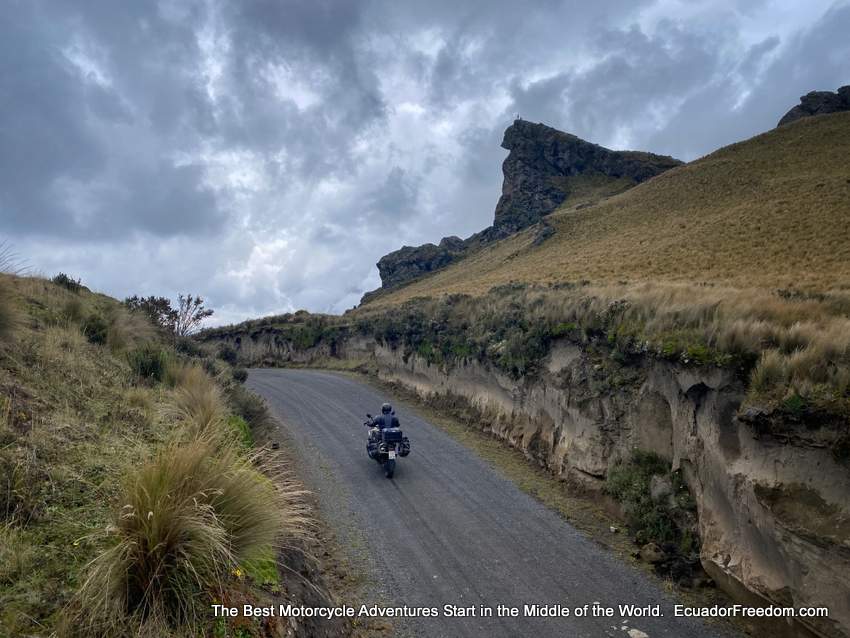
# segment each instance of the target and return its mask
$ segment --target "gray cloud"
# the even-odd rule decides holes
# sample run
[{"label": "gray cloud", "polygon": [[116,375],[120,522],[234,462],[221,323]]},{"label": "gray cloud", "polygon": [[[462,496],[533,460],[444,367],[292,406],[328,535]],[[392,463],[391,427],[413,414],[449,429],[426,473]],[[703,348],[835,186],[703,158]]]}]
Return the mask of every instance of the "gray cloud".
[{"label": "gray cloud", "polygon": [[165,0],[143,3],[14,1],[0,27],[0,233],[46,275],[62,269],[115,296],[192,291],[206,295],[224,321],[299,308],[340,311],[378,284],[375,260],[399,246],[437,240],[447,234],[469,235],[489,224],[500,189],[501,134],[517,112],[609,146],[645,149],[689,159],[767,129],[807,90],[833,88],[848,82],[850,3],[819,0],[803,4],[792,0],[675,2],[667,0],[538,1],[403,2],[304,0]]}]

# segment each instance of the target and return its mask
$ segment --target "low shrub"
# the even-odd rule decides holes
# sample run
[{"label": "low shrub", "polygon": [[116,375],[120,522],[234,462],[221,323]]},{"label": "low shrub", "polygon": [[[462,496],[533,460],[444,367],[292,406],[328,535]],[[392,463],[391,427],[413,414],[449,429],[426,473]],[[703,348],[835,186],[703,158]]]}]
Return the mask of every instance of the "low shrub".
[{"label": "low shrub", "polygon": [[[658,455],[636,450],[629,459],[616,465],[610,469],[606,478],[605,491],[616,499],[622,506],[630,531],[640,544],[652,541],[660,544],[669,543],[676,543],[684,554],[694,550],[694,539],[689,530],[681,529],[677,519],[677,510],[693,510],[695,505],[689,491],[678,473],[671,473],[669,463]],[[668,477],[672,486],[672,502],[657,502],[652,498],[651,485],[654,476]]]},{"label": "low shrub", "polygon": [[248,371],[244,368],[234,368],[232,372],[232,376],[234,380],[240,383],[244,383],[248,377]]},{"label": "low shrub", "polygon": [[169,361],[167,352],[157,344],[153,342],[147,342],[132,350],[127,353],[127,359],[133,372],[139,379],[156,382],[161,382],[165,377]]},{"label": "low shrub", "polygon": [[78,293],[83,287],[79,278],[76,279],[76,280],[64,273],[61,272],[53,278],[52,282],[57,285],[62,287],[74,293]]},{"label": "low shrub", "polygon": [[222,344],[219,348],[217,354],[218,358],[232,365],[237,365],[237,352],[235,348],[228,344]]},{"label": "low shrub", "polygon": [[108,332],[109,327],[106,321],[100,314],[92,313],[84,321],[82,327],[82,331],[90,343],[101,345],[107,344]]},{"label": "low shrub", "polygon": [[177,351],[190,357],[202,358],[207,354],[198,342],[191,337],[185,336],[180,336],[175,339],[175,348]]}]

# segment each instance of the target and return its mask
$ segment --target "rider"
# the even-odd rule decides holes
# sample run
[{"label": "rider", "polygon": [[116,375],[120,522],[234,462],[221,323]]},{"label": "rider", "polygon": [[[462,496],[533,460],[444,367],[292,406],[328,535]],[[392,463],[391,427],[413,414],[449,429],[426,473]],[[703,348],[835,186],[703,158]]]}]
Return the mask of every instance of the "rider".
[{"label": "rider", "polygon": [[381,415],[376,417],[372,418],[369,424],[373,427],[381,430],[387,428],[397,428],[401,426],[398,419],[395,415],[391,404],[385,402],[381,407]]}]

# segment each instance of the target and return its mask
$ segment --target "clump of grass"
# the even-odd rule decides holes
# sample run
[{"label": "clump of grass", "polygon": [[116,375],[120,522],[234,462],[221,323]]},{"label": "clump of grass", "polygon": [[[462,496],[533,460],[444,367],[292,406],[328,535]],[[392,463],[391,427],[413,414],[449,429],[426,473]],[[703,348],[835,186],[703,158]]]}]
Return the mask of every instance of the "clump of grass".
[{"label": "clump of grass", "polygon": [[782,353],[777,350],[768,350],[763,352],[757,365],[753,370],[750,381],[751,387],[757,392],[762,393],[770,391],[779,384],[785,382],[787,378],[787,362]]},{"label": "clump of grass", "polygon": [[233,432],[235,437],[244,448],[250,450],[254,444],[254,438],[249,425],[241,416],[236,415],[232,415],[227,418],[227,427]]},{"label": "clump of grass", "polygon": [[309,526],[298,490],[282,488],[258,469],[258,460],[239,454],[235,449],[204,439],[185,444],[175,443],[127,478],[120,508],[109,531],[109,547],[89,564],[87,576],[78,595],[79,621],[84,630],[96,634],[147,632],[165,636],[178,627],[195,628],[207,619],[209,597],[220,597],[229,584],[230,574],[241,562],[263,557],[269,548],[276,546],[283,533],[289,536],[305,535]]},{"label": "clump of grass", "polygon": [[83,322],[85,310],[82,300],[77,297],[72,297],[65,302],[62,308],[60,319],[62,321],[69,325],[79,325]]},{"label": "clump of grass", "polygon": [[275,426],[275,421],[265,401],[259,396],[240,385],[232,385],[228,391],[228,400],[235,414],[243,418],[249,425],[252,432],[256,432],[266,430]]},{"label": "clump of grass", "polygon": [[209,435],[224,430],[220,427],[227,417],[227,410],[220,389],[213,379],[201,368],[188,363],[175,369],[176,386],[171,401],[170,414],[185,424],[192,435]]},{"label": "clump of grass", "polygon": [[156,343],[151,341],[142,344],[127,353],[127,359],[131,369],[135,376],[141,380],[157,382],[161,382],[165,377],[168,366],[169,358],[166,350]]},{"label": "clump of grass", "polygon": [[0,243],[0,274],[19,275],[26,273],[29,269],[25,262],[21,260],[20,256],[9,242],[2,240]]},{"label": "clump of grass", "polygon": [[154,342],[157,336],[154,328],[148,319],[140,314],[131,312],[122,306],[115,306],[110,308],[106,314],[106,318],[108,325],[106,336],[106,344],[114,354],[123,350],[134,347],[146,342]]},{"label": "clump of grass", "polygon": [[25,576],[35,558],[34,548],[25,541],[24,536],[20,529],[8,523],[0,525],[0,584],[11,584]]},{"label": "clump of grass", "polygon": [[0,276],[0,342],[10,338],[19,321],[19,316],[14,297],[12,288],[3,276]]}]

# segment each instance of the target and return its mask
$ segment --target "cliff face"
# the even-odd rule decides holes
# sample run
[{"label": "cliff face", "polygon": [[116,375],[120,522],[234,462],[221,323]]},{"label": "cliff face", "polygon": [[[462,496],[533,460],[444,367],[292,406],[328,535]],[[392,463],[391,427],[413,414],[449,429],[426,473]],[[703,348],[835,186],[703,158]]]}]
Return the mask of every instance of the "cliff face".
[{"label": "cliff face", "polygon": [[383,287],[389,287],[394,286],[416,278],[424,274],[446,266],[466,251],[466,243],[458,237],[446,237],[437,245],[429,243],[416,247],[404,246],[400,249],[386,255],[380,259],[377,264]]},{"label": "cliff face", "polygon": [[534,224],[557,208],[578,189],[579,181],[569,179],[579,176],[594,177],[603,181],[618,180],[623,190],[681,164],[678,160],[649,153],[626,151],[613,151],[544,125],[518,120],[505,131],[502,147],[510,151],[503,164],[504,179],[501,197],[496,207],[494,227],[513,232]]},{"label": "cliff face", "polygon": [[[377,264],[383,288],[396,287],[449,264],[481,246],[538,223],[547,215],[569,200],[591,202],[622,191],[680,164],[678,160],[649,153],[629,151],[613,151],[544,125],[518,120],[505,130],[502,147],[510,151],[503,164],[503,181],[502,194],[496,207],[494,225],[464,240],[454,237],[446,237],[438,245],[428,244],[416,247],[406,246],[381,258]],[[544,227],[540,236],[544,240],[548,233]],[[367,292],[364,301],[374,294]]]},{"label": "cliff face", "polygon": [[850,84],[839,88],[836,92],[824,91],[813,91],[800,98],[801,102],[788,111],[780,120],[777,126],[782,126],[805,117],[846,111],[850,111]]}]

